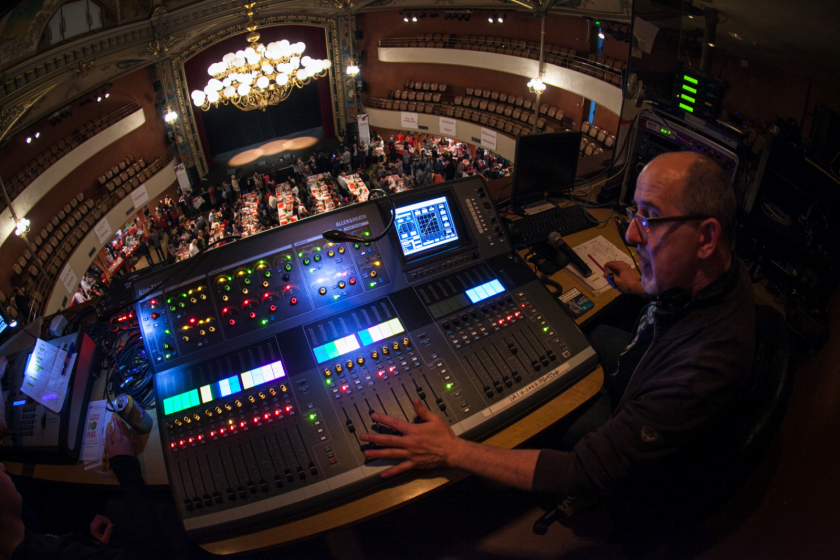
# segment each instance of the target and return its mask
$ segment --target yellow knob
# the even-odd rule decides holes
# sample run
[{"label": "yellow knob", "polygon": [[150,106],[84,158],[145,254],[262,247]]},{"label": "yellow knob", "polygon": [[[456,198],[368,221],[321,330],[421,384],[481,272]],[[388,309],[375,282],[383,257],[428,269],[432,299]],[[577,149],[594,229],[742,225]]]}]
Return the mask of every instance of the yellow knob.
[{"label": "yellow knob", "polygon": [[183,336],[182,339],[185,342],[189,342],[189,337],[187,336]]},{"label": "yellow knob", "polygon": [[227,302],[228,300],[229,302],[229,296],[225,295],[222,296],[223,301]]},{"label": "yellow knob", "polygon": [[399,350],[399,342],[395,341],[394,341],[392,346],[394,350]]},{"label": "yellow knob", "polygon": [[237,399],[236,401],[235,399],[235,405],[238,407],[242,407],[242,405],[241,401]]},{"label": "yellow knob", "polygon": [[343,370],[343,368],[341,364],[336,364],[335,367],[335,369],[337,373],[341,373]]},{"label": "yellow knob", "polygon": [[374,270],[373,269],[370,273],[370,277],[373,278],[375,278],[377,276],[377,272]]},{"label": "yellow knob", "polygon": [[327,254],[328,254],[329,257],[334,257],[334,251],[330,250],[329,250]]},{"label": "yellow knob", "polygon": [[182,424],[182,423],[179,419],[175,419],[174,422],[177,426],[181,426]]},{"label": "yellow knob", "polygon": [[248,290],[247,288],[243,288],[242,291],[243,294],[246,295],[250,292]]},{"label": "yellow knob", "polygon": [[196,304],[197,303],[197,299],[195,297],[193,297],[189,299],[192,304]]},{"label": "yellow knob", "polygon": [[280,388],[283,393],[286,393],[287,391],[287,389],[285,385],[281,385]]},{"label": "yellow knob", "polygon": [[379,356],[378,352],[375,350],[371,352],[371,355],[372,359],[377,359]]},{"label": "yellow knob", "polygon": [[265,400],[266,398],[266,397],[265,393],[261,392],[259,392],[258,395],[261,398],[259,399]]},{"label": "yellow knob", "polygon": [[344,254],[345,250],[346,249],[342,246],[341,245],[338,249],[339,254]]},{"label": "yellow knob", "polygon": [[202,336],[206,335],[206,331],[204,330],[200,330],[199,332],[201,336]]},{"label": "yellow knob", "polygon": [[255,398],[253,395],[249,395],[248,398],[248,400],[252,403],[254,403],[256,399]]},{"label": "yellow knob", "polygon": [[200,421],[201,419],[200,415],[196,413],[193,416],[193,417],[196,421]]},{"label": "yellow knob", "polygon": [[201,294],[200,297],[201,300],[206,300],[207,298],[206,294]]},{"label": "yellow knob", "polygon": [[352,360],[347,360],[346,365],[346,366],[348,370],[353,368],[355,364],[354,363]]},{"label": "yellow knob", "polygon": [[188,424],[192,422],[191,421],[190,417],[186,416],[182,419]]},{"label": "yellow knob", "polygon": [[223,412],[221,408],[217,406],[216,408],[215,406],[215,410],[217,414],[222,414],[222,412]]},{"label": "yellow knob", "polygon": [[268,281],[264,281],[262,284],[264,288],[268,288],[269,287],[269,283]]},{"label": "yellow knob", "polygon": [[387,356],[388,354],[389,356],[389,350],[387,346],[383,346],[382,349],[382,354]]},{"label": "yellow knob", "polygon": [[332,371],[328,368],[327,367],[324,371],[324,373],[326,377],[330,377],[332,375]]},{"label": "yellow knob", "polygon": [[273,396],[277,395],[276,394],[276,392],[274,388],[270,388],[269,391],[269,393]]},{"label": "yellow knob", "polygon": [[215,332],[215,327],[212,327],[212,326],[208,328],[209,332]]},{"label": "yellow knob", "polygon": [[357,357],[357,362],[360,366],[365,364],[365,358],[363,357],[359,357],[358,359]]},{"label": "yellow knob", "polygon": [[232,409],[232,406],[228,403],[227,402],[224,406],[225,409],[229,411],[233,410]]},{"label": "yellow knob", "polygon": [[321,295],[325,295],[327,291],[325,287],[321,287],[319,290],[319,294]]},{"label": "yellow knob", "polygon": [[403,346],[408,347],[410,344],[410,342],[408,338],[406,336],[403,340]]}]

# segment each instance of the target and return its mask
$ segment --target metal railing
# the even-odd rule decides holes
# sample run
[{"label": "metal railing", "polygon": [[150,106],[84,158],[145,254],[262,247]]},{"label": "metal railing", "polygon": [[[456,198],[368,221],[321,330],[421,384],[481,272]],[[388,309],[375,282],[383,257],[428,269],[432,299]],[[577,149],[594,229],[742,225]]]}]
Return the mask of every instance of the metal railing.
[{"label": "metal railing", "polygon": [[[496,53],[512,55],[530,59],[539,60],[539,45],[533,46],[522,40],[516,39],[485,37],[479,37],[472,39],[465,37],[453,37],[444,35],[439,39],[430,39],[426,36],[380,39],[379,47],[402,48],[445,48],[459,50],[481,50],[482,45],[488,53],[492,47]],[[621,70],[609,65],[591,60],[586,57],[561,52],[562,47],[553,46],[544,52],[545,62],[587,74],[614,84],[620,83],[621,75]],[[554,57],[554,62],[549,62],[549,57]]]}]

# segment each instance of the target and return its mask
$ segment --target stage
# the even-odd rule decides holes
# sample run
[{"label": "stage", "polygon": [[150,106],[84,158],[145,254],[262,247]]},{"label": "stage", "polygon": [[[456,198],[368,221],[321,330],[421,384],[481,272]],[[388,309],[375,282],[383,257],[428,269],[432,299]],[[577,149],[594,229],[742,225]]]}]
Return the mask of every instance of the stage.
[{"label": "stage", "polygon": [[256,171],[266,171],[273,165],[278,171],[291,167],[298,157],[306,161],[312,156],[324,151],[329,159],[333,154],[340,155],[341,144],[335,137],[324,139],[322,126],[297,132],[293,134],[246,146],[214,156],[212,168],[203,180],[219,186],[223,180],[227,180],[234,172],[240,178],[252,175]]}]

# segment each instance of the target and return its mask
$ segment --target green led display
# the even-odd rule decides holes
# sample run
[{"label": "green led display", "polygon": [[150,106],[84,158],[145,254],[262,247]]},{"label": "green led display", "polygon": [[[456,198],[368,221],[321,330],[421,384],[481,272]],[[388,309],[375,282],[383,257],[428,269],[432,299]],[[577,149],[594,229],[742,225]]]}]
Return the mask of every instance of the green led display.
[{"label": "green led display", "polygon": [[693,113],[694,109],[691,107],[680,102],[679,107],[682,109],[688,112]]},{"label": "green led display", "polygon": [[680,97],[684,100],[688,101],[692,103],[695,103],[696,101],[695,99],[685,94],[681,94],[682,95]]},{"label": "green led display", "polygon": [[684,80],[689,82],[690,83],[697,85],[699,84],[698,80],[689,76],[685,75],[687,76],[684,76]]},{"label": "green led display", "polygon": [[687,85],[688,84],[683,84],[682,87],[685,90],[691,93],[696,94],[697,94],[697,90],[696,89],[692,87]]},{"label": "green led display", "polygon": [[668,130],[664,128],[661,128],[660,131],[663,134],[667,135],[671,135],[671,131]]}]

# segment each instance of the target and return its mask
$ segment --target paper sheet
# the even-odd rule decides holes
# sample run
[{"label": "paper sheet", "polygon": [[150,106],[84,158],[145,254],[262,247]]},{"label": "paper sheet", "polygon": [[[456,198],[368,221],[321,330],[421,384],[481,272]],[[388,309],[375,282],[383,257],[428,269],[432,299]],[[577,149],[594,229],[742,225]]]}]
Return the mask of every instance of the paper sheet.
[{"label": "paper sheet", "polygon": [[622,251],[603,236],[598,237],[572,248],[576,254],[593,270],[593,274],[585,279],[573,265],[566,267],[570,272],[585,282],[587,286],[596,297],[611,288],[601,269],[607,262],[619,260],[628,263],[631,267],[636,268],[633,259]]},{"label": "paper sheet", "polygon": [[111,420],[113,413],[106,409],[106,400],[90,401],[88,408],[87,413],[83,443],[80,459],[84,462],[84,470],[89,470],[102,465],[103,461],[105,440],[107,431],[107,427]]},{"label": "paper sheet", "polygon": [[633,36],[637,39],[638,47],[647,54],[650,54],[652,50],[652,46],[659,31],[659,27],[636,16],[633,28]]},{"label": "paper sheet", "polygon": [[24,376],[21,391],[57,414],[63,406],[65,396],[72,369],[72,363],[68,365],[65,372],[65,362],[67,355],[67,348],[60,348],[38,338]]}]

